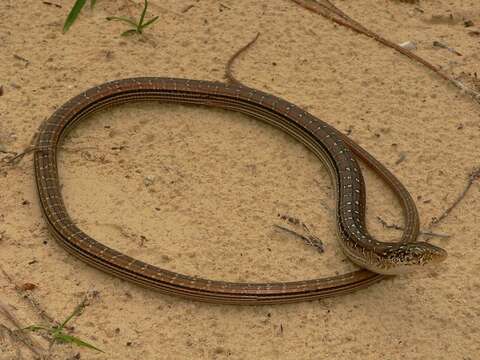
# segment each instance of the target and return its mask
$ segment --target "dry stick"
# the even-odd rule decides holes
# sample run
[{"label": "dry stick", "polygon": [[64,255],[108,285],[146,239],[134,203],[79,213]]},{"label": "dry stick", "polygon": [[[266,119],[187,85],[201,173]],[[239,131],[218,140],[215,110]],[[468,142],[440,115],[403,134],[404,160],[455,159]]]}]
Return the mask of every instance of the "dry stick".
[{"label": "dry stick", "polygon": [[284,227],[279,225],[273,225],[280,229],[288,232],[300,238],[309,246],[315,247],[320,253],[324,253],[324,245],[322,241],[316,236],[312,233],[308,226],[299,219],[288,215],[284,215],[278,214],[279,218],[295,226],[301,226],[303,230],[307,235],[303,235],[293,230]]},{"label": "dry stick", "polygon": [[312,238],[303,235],[295,231],[280,225],[274,224],[273,226],[296,236],[303,240],[307,245],[314,247],[321,253],[325,252],[324,251],[323,243],[317,238],[316,237]]},{"label": "dry stick", "polygon": [[360,31],[371,32],[369,30],[346,14],[329,1],[327,0],[318,0],[325,2],[323,4],[316,2],[312,2],[311,6],[318,7],[314,10],[307,8],[308,4],[296,2],[300,5],[306,8],[315,12],[320,12],[322,16],[323,16],[332,20],[335,21],[332,17],[331,13],[333,13],[347,21],[348,21],[354,26],[360,30],[355,29],[353,30]]},{"label": "dry stick", "polygon": [[405,153],[401,153],[399,159],[396,160],[395,165],[398,165],[406,159],[406,157]]},{"label": "dry stick", "polygon": [[457,56],[461,56],[463,55],[454,49],[438,41],[433,41],[433,46],[435,47],[439,47],[447,50],[448,51],[453,53],[457,55]]},{"label": "dry stick", "polygon": [[[23,331],[12,331],[5,327],[8,330],[11,337],[14,337],[20,341],[31,350],[34,354],[38,356],[42,356],[45,350],[41,345],[37,342],[27,333]],[[24,328],[14,314],[10,312],[7,305],[0,300],[0,312],[19,330]]]},{"label": "dry stick", "polygon": [[226,65],[225,74],[228,83],[235,84],[242,86],[246,86],[244,84],[237,80],[233,74],[232,69],[233,64],[237,57],[240,55],[256,42],[261,33],[257,33],[257,34],[253,40],[252,40],[247,44],[235,52],[232,56],[228,61]]},{"label": "dry stick", "polygon": [[42,1],[43,4],[51,6],[54,6],[58,8],[62,8],[62,6],[58,4],[47,1]]},{"label": "dry stick", "polygon": [[[384,220],[381,217],[377,216],[377,220],[382,224],[384,228],[394,229],[397,230],[402,230],[403,232],[404,228],[402,226],[395,224],[389,224]],[[450,238],[450,235],[446,234],[442,234],[436,233],[429,231],[425,231],[419,230],[419,234],[427,236],[443,238]]]},{"label": "dry stick", "polygon": [[181,13],[185,13],[187,12],[195,6],[196,5],[190,5],[186,6],[182,11],[181,9]]},{"label": "dry stick", "polygon": [[437,225],[448,216],[453,209],[461,202],[466,195],[468,191],[473,184],[476,180],[480,179],[480,166],[479,168],[473,171],[469,176],[468,181],[466,186],[462,192],[459,196],[453,203],[450,207],[449,207],[437,218],[433,218],[429,226],[429,228],[431,228]]},{"label": "dry stick", "polygon": [[24,65],[27,66],[30,64],[30,61],[27,59],[16,54],[14,54],[13,57],[18,60],[22,61],[26,64]]},{"label": "dry stick", "polygon": [[[442,78],[450,82],[460,89],[474,98],[474,100],[480,103],[480,93],[468,87],[461,82],[457,80],[445,73],[438,67],[418,56],[412,52],[388,40],[366,28],[339,9],[328,0],[324,0],[326,4],[320,4],[313,0],[291,0],[306,9],[321,15],[340,25],[344,26],[372,38],[377,41],[422,64],[437,74]],[[337,15],[338,17],[334,16],[333,14]]]}]

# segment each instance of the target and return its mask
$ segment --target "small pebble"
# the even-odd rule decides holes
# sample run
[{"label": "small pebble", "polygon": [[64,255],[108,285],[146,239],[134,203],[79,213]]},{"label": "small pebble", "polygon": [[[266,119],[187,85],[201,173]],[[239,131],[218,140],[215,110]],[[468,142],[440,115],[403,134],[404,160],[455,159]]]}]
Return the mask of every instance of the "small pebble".
[{"label": "small pebble", "polygon": [[416,50],[417,48],[416,43],[415,43],[411,41],[409,41],[399,44],[399,46],[407,50]]},{"label": "small pebble", "polygon": [[153,175],[147,175],[146,177],[145,175],[144,181],[144,185],[148,187],[149,186],[153,185],[155,181],[156,177]]}]

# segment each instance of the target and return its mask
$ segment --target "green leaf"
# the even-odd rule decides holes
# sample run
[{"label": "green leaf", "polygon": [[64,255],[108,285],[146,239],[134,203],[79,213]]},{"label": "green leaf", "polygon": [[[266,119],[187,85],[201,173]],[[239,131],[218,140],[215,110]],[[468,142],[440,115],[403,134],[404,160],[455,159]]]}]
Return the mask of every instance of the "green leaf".
[{"label": "green leaf", "polygon": [[132,29],[125,31],[120,35],[123,36],[128,36],[133,35],[138,32],[137,29]]},{"label": "green leaf", "polygon": [[27,330],[32,331],[43,330],[50,331],[50,329],[46,327],[37,325],[30,325],[32,326],[25,327],[20,330]]},{"label": "green leaf", "polygon": [[82,308],[81,306],[77,306],[73,312],[69,315],[57,329],[60,331],[61,331],[68,322],[76,315],[82,310]]},{"label": "green leaf", "polygon": [[138,25],[140,27],[142,27],[143,22],[145,17],[148,5],[148,4],[147,0],[144,0],[144,8],[141,15]]},{"label": "green leaf", "polygon": [[85,4],[87,0],[77,0],[71,10],[67,17],[66,21],[65,21],[63,29],[63,33],[66,33],[73,23],[74,23]]},{"label": "green leaf", "polygon": [[109,21],[121,21],[126,22],[130,24],[136,28],[137,28],[137,24],[132,20],[130,18],[122,17],[110,16],[106,18]]},{"label": "green leaf", "polygon": [[142,29],[146,27],[156,21],[159,17],[160,16],[158,16],[154,17],[153,19],[151,19],[144,24],[142,25],[141,26]]},{"label": "green leaf", "polygon": [[100,352],[104,352],[102,350],[78,338],[73,336],[62,333],[58,333],[60,334],[56,334],[55,339],[60,342],[67,343],[72,343],[78,346],[83,347],[89,348]]}]

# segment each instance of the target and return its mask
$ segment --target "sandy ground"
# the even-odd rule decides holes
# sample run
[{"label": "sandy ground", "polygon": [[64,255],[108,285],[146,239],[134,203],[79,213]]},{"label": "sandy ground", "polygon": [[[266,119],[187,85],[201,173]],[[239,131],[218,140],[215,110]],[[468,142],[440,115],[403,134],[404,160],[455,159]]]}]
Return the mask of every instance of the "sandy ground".
[{"label": "sandy ground", "polygon": [[[153,1],[148,16],[159,15],[161,19],[141,37],[120,38],[125,24],[106,22],[105,16],[140,12],[134,2],[100,0],[93,12],[86,9],[68,34],[61,35],[62,23],[73,1],[51,0],[62,8],[39,1],[3,0],[0,5],[0,83],[3,87],[0,108],[0,158],[25,148],[41,122],[70,97],[104,81],[135,76],[161,76],[222,80],[225,63],[235,51],[261,32],[257,44],[235,64],[237,78],[249,85],[286,98],[346,132],[395,172],[417,201],[423,228],[446,209],[466,187],[468,174],[479,167],[480,105],[423,67],[368,38],[335,24],[288,1]],[[65,199],[72,216],[92,237],[138,258],[181,273],[234,281],[300,280],[345,272],[354,268],[341,253],[335,239],[334,204],[331,183],[325,168],[308,150],[282,132],[240,114],[203,108],[160,104],[132,104],[102,112],[81,123],[68,138],[59,161]],[[73,322],[73,334],[104,350],[105,354],[68,345],[54,345],[49,356],[53,359],[480,359],[480,261],[477,251],[479,244],[480,185],[475,183],[457,208],[434,231],[451,235],[451,239],[430,239],[450,252],[448,260],[434,271],[397,277],[347,296],[293,305],[243,307],[204,304],[158,294],[100,272],[68,255],[48,234],[39,210],[30,155],[17,166],[0,168],[0,265],[18,284],[31,283],[37,286],[28,293],[48,315],[61,322],[90,290],[98,294]],[[416,41],[419,55],[457,74],[479,71],[480,9],[474,0],[422,0],[416,5],[395,1],[336,1],[338,6],[366,26],[397,43]],[[399,239],[400,232],[382,227],[375,217],[402,224],[401,211],[391,192],[371,172],[366,171],[369,228],[379,239]],[[24,325],[44,323],[37,309],[0,273],[0,299]],[[300,217],[324,242],[327,250],[322,255],[295,238],[274,229],[279,213]],[[0,359],[31,359],[32,354],[0,328]],[[436,40],[456,49],[462,56],[431,45]],[[13,324],[0,313],[0,323],[13,330]],[[35,339],[46,348],[48,342],[35,334]],[[465,27],[464,19],[473,21],[472,27]]]}]

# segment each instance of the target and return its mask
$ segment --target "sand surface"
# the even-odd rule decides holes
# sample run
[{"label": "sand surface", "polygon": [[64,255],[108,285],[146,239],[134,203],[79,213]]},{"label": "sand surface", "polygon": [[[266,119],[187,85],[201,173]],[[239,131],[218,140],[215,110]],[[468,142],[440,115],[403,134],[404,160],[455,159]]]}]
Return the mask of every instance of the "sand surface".
[{"label": "sand surface", "polygon": [[[339,26],[288,1],[166,1],[152,0],[148,16],[161,16],[143,37],[120,37],[126,24],[105,21],[105,16],[139,14],[141,1],[99,1],[93,12],[86,8],[67,35],[61,35],[62,22],[74,1],[51,0],[62,8],[39,1],[3,0],[0,4],[0,139],[0,158],[24,149],[43,120],[72,96],[104,81],[135,76],[164,76],[223,81],[225,62],[260,31],[259,41],[235,63],[235,74],[245,84],[283,97],[349,134],[395,173],[415,197],[424,229],[452,203],[466,187],[468,174],[480,166],[480,105],[425,68],[371,39]],[[64,197],[71,215],[89,235],[130,255],[177,272],[230,281],[283,281],[322,277],[355,269],[341,252],[335,238],[334,200],[330,179],[324,166],[304,146],[272,127],[237,113],[197,107],[146,103],[121,106],[97,114],[81,123],[67,139],[59,160]],[[37,286],[28,293],[48,315],[59,321],[67,317],[88,291],[98,294],[72,323],[71,333],[106,351],[102,353],[67,345],[54,345],[49,354],[54,359],[480,359],[480,256],[480,184],[476,181],[457,208],[433,230],[452,237],[429,239],[449,251],[449,260],[433,271],[396,277],[349,295],[318,301],[288,305],[243,307],[205,304],[159,294],[101,272],[70,256],[49,236],[40,212],[33,177],[31,155],[17,166],[0,168],[0,265],[18,285],[31,283]],[[395,42],[416,41],[417,54],[457,75],[479,72],[480,8],[475,0],[422,0],[416,6],[402,1],[335,1],[348,15]],[[372,172],[365,170],[369,229],[380,240],[398,239],[401,232],[381,227],[377,215],[388,222],[402,224],[401,209],[392,194]],[[0,272],[0,299],[24,326],[45,322],[36,310]],[[272,226],[281,223],[278,213],[301,218],[325,244],[324,255]],[[34,356],[21,344],[12,342],[5,329],[0,326],[0,359],[30,359]],[[432,46],[433,41],[443,42],[463,55]],[[0,323],[13,330],[13,324],[0,312]],[[45,338],[35,335],[36,341],[48,348]],[[471,20],[474,26],[466,27],[463,20]]]}]

